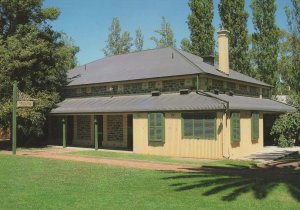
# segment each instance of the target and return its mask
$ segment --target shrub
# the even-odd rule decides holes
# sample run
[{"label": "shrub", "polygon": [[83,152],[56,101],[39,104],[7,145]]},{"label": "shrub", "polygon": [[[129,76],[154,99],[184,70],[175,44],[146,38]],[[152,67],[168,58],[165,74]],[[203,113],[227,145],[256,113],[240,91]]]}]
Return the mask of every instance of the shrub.
[{"label": "shrub", "polygon": [[286,114],[282,115],[277,119],[272,127],[271,132],[270,134],[275,137],[274,138],[275,144],[281,147],[289,147],[294,146],[297,141],[299,141],[300,129],[300,113],[297,113],[293,114]]}]

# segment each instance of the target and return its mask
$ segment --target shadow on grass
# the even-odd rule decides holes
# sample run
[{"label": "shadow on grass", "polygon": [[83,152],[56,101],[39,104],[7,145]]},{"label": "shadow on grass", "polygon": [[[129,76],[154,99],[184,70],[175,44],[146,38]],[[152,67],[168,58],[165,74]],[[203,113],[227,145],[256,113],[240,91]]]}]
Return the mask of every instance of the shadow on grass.
[{"label": "shadow on grass", "polygon": [[[28,148],[26,149],[32,148],[34,149],[39,148],[43,148],[47,147],[47,144],[45,142],[39,141],[41,142],[37,141],[29,141],[25,143],[21,142],[18,142],[17,147]],[[8,140],[0,140],[0,150],[6,150],[11,151],[12,149],[12,142],[9,138]]]},{"label": "shadow on grass", "polygon": [[[253,192],[256,199],[265,199],[271,191],[279,184],[284,184],[286,185],[291,196],[300,203],[300,155],[296,154],[288,157],[268,164],[252,167],[248,167],[236,165],[229,165],[224,167],[214,166],[203,166],[197,169],[193,168],[187,169],[194,173],[187,173],[163,178],[170,180],[177,180],[177,182],[171,185],[177,191],[184,191],[199,188],[208,189],[202,193],[205,196],[209,196],[221,193],[226,193],[222,198],[223,201],[231,201],[235,200],[244,193]],[[231,192],[227,193],[227,189]],[[187,183],[192,181],[194,183]]]}]

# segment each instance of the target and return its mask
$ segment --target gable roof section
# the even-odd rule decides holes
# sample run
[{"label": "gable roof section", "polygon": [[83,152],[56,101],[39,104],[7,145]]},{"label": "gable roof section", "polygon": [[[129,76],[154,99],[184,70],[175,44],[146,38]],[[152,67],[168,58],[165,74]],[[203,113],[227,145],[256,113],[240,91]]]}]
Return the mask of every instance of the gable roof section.
[{"label": "gable roof section", "polygon": [[216,76],[266,86],[271,86],[267,84],[232,70],[230,70],[229,76],[217,70],[215,66],[210,65],[204,62],[202,58],[178,49],[171,47],[166,48],[148,50],[119,55],[105,57],[105,58],[97,60],[88,64],[74,68],[68,72],[68,76],[71,80],[68,86],[113,82],[134,80],[155,78],[186,75],[201,74],[208,74]]}]

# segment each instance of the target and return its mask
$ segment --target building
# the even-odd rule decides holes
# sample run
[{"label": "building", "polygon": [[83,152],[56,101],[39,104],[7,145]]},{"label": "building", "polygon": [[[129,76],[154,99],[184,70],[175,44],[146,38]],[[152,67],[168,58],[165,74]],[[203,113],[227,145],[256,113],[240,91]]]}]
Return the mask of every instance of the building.
[{"label": "building", "polygon": [[[137,153],[172,156],[219,159],[239,157],[259,150],[263,147],[265,127],[264,116],[296,111],[295,108],[271,99],[271,86],[255,79],[229,69],[228,40],[228,31],[224,30],[218,32],[219,50],[219,67],[214,65],[213,57],[209,56],[202,58],[172,47],[144,51],[107,57],[82,66],[77,67],[68,73],[71,81],[64,91],[65,100],[60,103],[51,112],[49,120],[49,139],[51,143],[62,144],[63,136],[67,138],[67,145],[94,146],[97,138],[101,147],[106,148],[131,149]],[[62,130],[62,119],[67,128],[63,135]]]}]

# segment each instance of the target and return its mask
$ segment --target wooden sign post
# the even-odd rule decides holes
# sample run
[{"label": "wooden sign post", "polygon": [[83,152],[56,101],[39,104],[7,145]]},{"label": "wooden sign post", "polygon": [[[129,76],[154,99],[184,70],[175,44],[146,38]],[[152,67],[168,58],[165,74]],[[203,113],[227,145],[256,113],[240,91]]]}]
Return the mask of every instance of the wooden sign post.
[{"label": "wooden sign post", "polygon": [[33,101],[36,100],[18,90],[16,81],[15,83],[14,81],[13,88],[13,95],[12,114],[12,152],[15,156],[16,152],[17,140],[17,134],[16,130],[17,124],[17,117],[16,119],[17,114],[16,112],[18,107],[25,107],[29,108],[34,106]]}]

